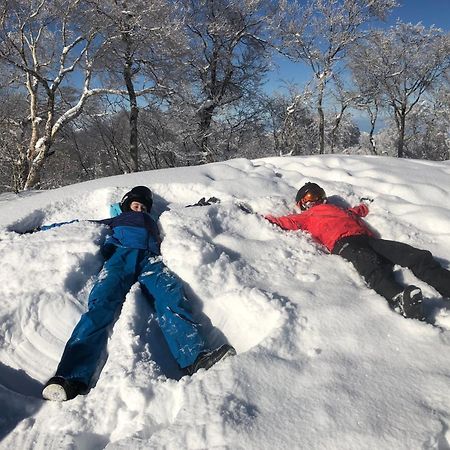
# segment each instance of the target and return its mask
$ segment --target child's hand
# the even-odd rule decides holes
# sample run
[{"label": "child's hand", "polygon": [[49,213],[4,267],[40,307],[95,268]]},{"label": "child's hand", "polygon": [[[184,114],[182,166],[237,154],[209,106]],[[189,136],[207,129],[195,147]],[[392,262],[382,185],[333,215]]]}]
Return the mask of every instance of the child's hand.
[{"label": "child's hand", "polygon": [[360,200],[361,203],[366,205],[369,206],[374,200],[373,198],[365,197],[361,197]]},{"label": "child's hand", "polygon": [[267,220],[272,223],[275,223],[276,222],[276,218],[272,215],[269,214],[267,215],[262,216]]}]

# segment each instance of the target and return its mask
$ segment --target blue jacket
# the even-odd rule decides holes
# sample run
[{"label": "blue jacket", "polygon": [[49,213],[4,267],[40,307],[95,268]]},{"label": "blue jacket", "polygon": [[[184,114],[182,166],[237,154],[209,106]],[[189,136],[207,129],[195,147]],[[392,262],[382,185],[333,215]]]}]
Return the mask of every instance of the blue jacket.
[{"label": "blue jacket", "polygon": [[[147,250],[156,255],[160,255],[160,245],[161,239],[157,225],[153,218],[147,213],[131,211],[133,212],[124,212],[114,217],[101,220],[89,220],[92,222],[106,225],[111,228],[113,234],[108,236],[102,246],[101,251],[105,258],[109,258],[114,251],[115,247],[120,247]],[[69,223],[78,222],[78,220],[74,220],[69,222],[58,223],[40,227],[41,232],[42,231]]]},{"label": "blue jacket", "polygon": [[112,230],[112,235],[108,236],[103,245],[106,249],[112,245],[118,247],[122,247],[148,250],[155,254],[159,254],[161,241],[159,231],[156,223],[152,217],[146,212],[125,212],[115,217],[92,222],[103,224],[109,226]]}]

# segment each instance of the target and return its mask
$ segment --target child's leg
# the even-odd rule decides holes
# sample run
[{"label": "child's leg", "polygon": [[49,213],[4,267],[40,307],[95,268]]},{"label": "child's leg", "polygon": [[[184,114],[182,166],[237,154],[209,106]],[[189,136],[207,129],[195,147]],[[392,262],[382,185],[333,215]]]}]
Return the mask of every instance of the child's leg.
[{"label": "child's leg", "polygon": [[153,298],[159,325],[167,342],[171,352],[181,368],[185,368],[193,363],[201,352],[206,350],[204,341],[200,332],[200,325],[194,321],[187,297],[184,293],[181,281],[164,265],[159,257],[151,257],[146,260],[139,277],[139,282],[143,285],[144,291]]},{"label": "child's leg", "polygon": [[119,315],[124,299],[132,284],[136,281],[135,274],[138,250],[118,248],[110,259],[105,263],[97,281],[90,294],[88,304],[88,311],[82,315],[69,340],[66,345],[64,352],[57,370],[56,375],[69,380],[75,380],[89,386],[102,358],[105,354],[107,342],[111,327]]},{"label": "child's leg", "polygon": [[395,280],[392,270],[392,266],[375,252],[367,243],[367,236],[357,236],[346,239],[346,244],[338,254],[353,264],[353,265],[371,288],[384,297],[391,303],[393,298],[399,293],[403,291],[404,287]]},{"label": "child's leg", "polygon": [[432,286],[444,296],[450,297],[450,271],[444,269],[440,265],[433,257],[429,251],[418,249],[407,244],[394,241],[385,240],[381,239],[371,238],[368,243],[376,252],[393,263],[411,269],[415,276]]}]

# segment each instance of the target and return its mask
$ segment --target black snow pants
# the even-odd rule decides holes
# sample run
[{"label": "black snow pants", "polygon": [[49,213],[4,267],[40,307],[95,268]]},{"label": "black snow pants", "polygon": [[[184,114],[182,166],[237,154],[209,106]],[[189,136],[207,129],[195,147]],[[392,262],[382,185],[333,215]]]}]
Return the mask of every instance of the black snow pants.
[{"label": "black snow pants", "polygon": [[371,288],[391,302],[396,295],[404,290],[404,287],[395,280],[393,270],[394,264],[409,268],[415,276],[433,287],[444,297],[450,297],[450,271],[442,268],[429,251],[418,249],[407,244],[363,235],[358,235],[341,239],[336,244],[332,253],[337,254],[352,263]]}]

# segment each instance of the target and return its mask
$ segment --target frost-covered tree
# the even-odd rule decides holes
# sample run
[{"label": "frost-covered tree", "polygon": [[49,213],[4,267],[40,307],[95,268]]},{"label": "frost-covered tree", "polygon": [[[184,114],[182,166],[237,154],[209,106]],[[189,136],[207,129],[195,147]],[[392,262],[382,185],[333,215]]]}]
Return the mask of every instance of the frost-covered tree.
[{"label": "frost-covered tree", "polygon": [[24,120],[27,111],[25,98],[21,93],[0,85],[0,191],[7,190],[14,190],[14,165],[17,154],[25,143],[25,138],[24,134],[26,127]]},{"label": "frost-covered tree", "polygon": [[396,147],[396,153],[399,158],[405,156],[405,141],[407,130],[407,119],[419,105],[425,93],[432,88],[449,66],[450,62],[450,36],[433,27],[427,28],[420,24],[414,25],[399,22],[388,30],[377,30],[370,33],[353,51],[351,65],[356,78],[360,80],[360,84],[366,83],[373,88],[374,92],[391,109],[397,130]]},{"label": "frost-covered tree", "polygon": [[377,143],[375,137],[375,130],[380,111],[384,107],[383,98],[378,81],[376,77],[368,76],[365,65],[361,59],[360,48],[357,46],[350,52],[348,65],[351,71],[354,88],[357,93],[354,102],[354,106],[358,109],[366,112],[369,118],[370,128],[368,134],[369,151],[374,155],[378,154]]},{"label": "frost-covered tree", "polygon": [[349,114],[342,114],[338,111],[328,122],[330,125],[330,130],[326,132],[327,139],[329,142],[330,148],[332,152],[344,152],[349,148],[357,146],[359,144],[360,134],[361,134],[358,126],[353,121]]},{"label": "frost-covered tree", "polygon": [[158,0],[150,2],[146,0],[85,0],[92,8],[91,23],[103,37],[102,56],[97,62],[102,71],[102,78],[107,86],[117,89],[122,86],[129,106],[128,121],[130,162],[123,167],[126,170],[136,171],[140,168],[138,146],[138,118],[140,107],[145,101],[138,102],[138,98],[147,95],[166,95],[170,90],[167,78],[177,72],[177,60],[184,47],[183,36],[180,17],[176,13],[176,3],[165,0]]},{"label": "frost-covered tree", "polygon": [[249,98],[244,102],[240,102],[236,105],[232,105],[222,108],[220,118],[214,122],[211,128],[212,132],[210,139],[211,146],[215,149],[215,153],[217,160],[225,160],[237,157],[253,158],[267,156],[270,152],[270,146],[267,147],[270,141],[265,134],[264,107],[257,94],[253,98]]},{"label": "frost-covered tree", "polygon": [[350,89],[346,88],[343,79],[336,74],[333,76],[334,84],[334,89],[332,94],[334,98],[332,102],[333,106],[328,114],[331,118],[327,121],[329,130],[326,134],[329,144],[330,152],[334,153],[338,147],[342,150],[345,147],[356,145],[359,137],[359,129],[351,120],[349,112],[350,107],[358,103],[360,99],[360,94],[354,89]]},{"label": "frost-covered tree", "polygon": [[196,162],[210,162],[216,159],[209,142],[213,118],[221,112],[222,108],[234,105],[255,94],[260,87],[269,64],[266,48],[267,18],[275,12],[276,2],[264,0],[183,0],[186,27],[189,33],[191,53],[186,60],[186,70],[190,77],[192,85],[192,106],[195,107],[197,119],[197,129],[192,138],[200,152]]},{"label": "frost-covered tree", "polygon": [[279,34],[281,41],[281,51],[290,58],[296,61],[302,61],[308,64],[314,75],[316,83],[316,108],[318,117],[319,135],[319,153],[325,153],[325,111],[324,104],[327,87],[339,65],[349,50],[361,36],[363,26],[373,19],[384,19],[391,9],[397,4],[395,0],[309,0],[306,5],[298,0],[293,2],[285,0],[282,9],[283,13],[279,28]]},{"label": "frost-covered tree", "polygon": [[[40,173],[45,162],[51,153],[51,149],[61,129],[80,114],[86,101],[94,92],[90,87],[92,72],[92,62],[90,58],[95,36],[93,30],[83,27],[84,4],[79,0],[58,1],[54,0],[8,0],[3,2],[0,11],[0,63],[8,66],[12,74],[11,83],[20,86],[28,102],[28,116],[22,121],[30,126],[28,144],[19,147],[15,162],[15,186],[16,190],[33,188],[39,184]],[[78,94],[70,86],[76,84],[80,86]],[[74,75],[79,70],[80,78],[75,81]]]},{"label": "frost-covered tree", "polygon": [[317,126],[314,115],[309,105],[310,97],[310,93],[299,93],[291,89],[288,95],[274,93],[271,97],[266,99],[265,106],[269,124],[268,129],[272,132],[274,151],[278,156],[295,155],[304,155],[313,154],[317,145],[318,138],[317,131]]},{"label": "frost-covered tree", "polygon": [[409,116],[406,127],[405,138],[405,146],[408,156],[413,158],[437,160],[450,160],[450,81],[448,77],[450,75],[449,70],[446,76],[431,90],[424,95],[423,100],[419,102]]}]

